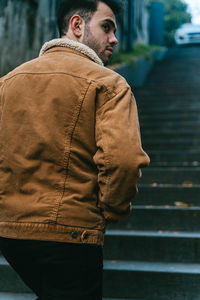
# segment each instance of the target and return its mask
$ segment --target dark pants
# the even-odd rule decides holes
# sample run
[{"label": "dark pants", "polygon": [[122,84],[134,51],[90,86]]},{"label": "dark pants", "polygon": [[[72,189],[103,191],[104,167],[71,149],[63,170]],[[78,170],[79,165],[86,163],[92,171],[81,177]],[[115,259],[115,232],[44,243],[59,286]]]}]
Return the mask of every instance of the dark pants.
[{"label": "dark pants", "polygon": [[102,300],[102,274],[103,262],[102,247],[91,245],[83,245],[66,243],[20,240],[0,238],[0,250],[10,264],[15,270],[30,289],[37,295],[39,300]]}]

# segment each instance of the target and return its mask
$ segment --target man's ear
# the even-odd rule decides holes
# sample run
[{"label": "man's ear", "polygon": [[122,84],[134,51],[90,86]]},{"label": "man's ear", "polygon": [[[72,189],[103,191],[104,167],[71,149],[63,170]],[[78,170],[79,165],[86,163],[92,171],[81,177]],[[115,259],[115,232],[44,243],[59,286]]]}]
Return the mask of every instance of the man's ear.
[{"label": "man's ear", "polygon": [[70,24],[71,30],[74,36],[78,39],[80,39],[84,32],[84,25],[85,23],[83,19],[78,15],[74,15],[70,20]]}]

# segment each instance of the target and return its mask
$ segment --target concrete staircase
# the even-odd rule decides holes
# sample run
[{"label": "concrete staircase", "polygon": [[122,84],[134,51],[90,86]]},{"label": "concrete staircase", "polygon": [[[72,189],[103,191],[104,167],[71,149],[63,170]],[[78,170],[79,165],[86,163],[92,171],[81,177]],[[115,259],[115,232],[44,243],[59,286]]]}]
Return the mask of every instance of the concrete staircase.
[{"label": "concrete staircase", "polygon": [[[199,46],[171,49],[163,62],[157,63],[144,87],[133,90],[138,104],[143,144],[144,148],[151,157],[151,166],[143,171],[143,177],[139,185],[139,193],[134,202],[131,216],[114,226],[110,226],[105,237],[104,261],[104,300],[200,300],[200,65]],[[1,256],[0,261],[0,300],[31,300],[35,298]]]},{"label": "concrete staircase", "polygon": [[143,171],[143,176],[139,186],[139,194],[133,205],[133,210],[129,218],[123,220],[120,224],[110,227],[107,233],[105,243],[105,259],[104,292],[107,296],[153,300],[200,300],[200,65],[199,46],[171,49],[163,62],[157,63],[144,87],[135,89],[134,93],[138,103],[143,146],[151,158],[151,166]]}]

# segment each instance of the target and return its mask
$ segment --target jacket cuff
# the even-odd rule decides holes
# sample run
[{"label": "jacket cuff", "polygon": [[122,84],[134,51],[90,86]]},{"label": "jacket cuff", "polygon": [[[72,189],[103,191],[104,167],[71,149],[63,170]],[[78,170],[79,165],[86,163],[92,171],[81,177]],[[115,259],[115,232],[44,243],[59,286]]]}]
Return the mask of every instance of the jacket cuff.
[{"label": "jacket cuff", "polygon": [[123,218],[129,215],[131,210],[131,203],[130,205],[126,212],[120,213],[122,214],[117,214],[117,213],[105,210],[104,210],[103,214],[107,224],[113,223],[117,223],[118,222]]}]

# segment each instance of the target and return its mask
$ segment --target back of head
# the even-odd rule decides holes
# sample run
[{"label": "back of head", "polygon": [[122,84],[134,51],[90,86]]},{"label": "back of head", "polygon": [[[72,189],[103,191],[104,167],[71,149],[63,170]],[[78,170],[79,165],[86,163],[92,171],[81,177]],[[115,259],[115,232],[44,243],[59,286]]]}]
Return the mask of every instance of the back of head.
[{"label": "back of head", "polygon": [[59,9],[58,16],[57,21],[58,19],[58,26],[60,37],[64,36],[66,33],[69,27],[69,23],[71,18],[74,14],[77,14],[81,16],[87,24],[90,20],[91,20],[92,16],[95,12],[97,8],[99,2],[102,2],[109,6],[112,10],[115,15],[117,15],[121,10],[121,5],[119,0],[66,0],[61,0],[61,3]]}]

